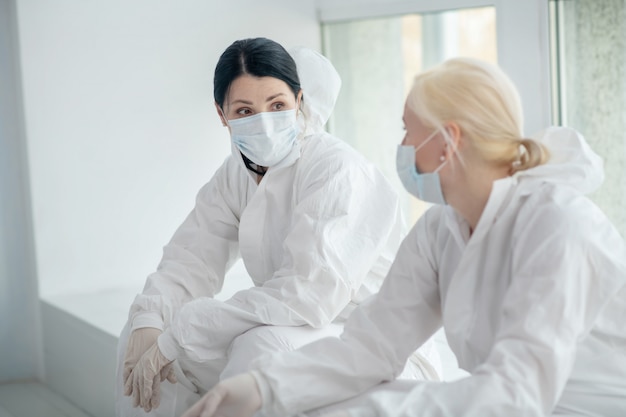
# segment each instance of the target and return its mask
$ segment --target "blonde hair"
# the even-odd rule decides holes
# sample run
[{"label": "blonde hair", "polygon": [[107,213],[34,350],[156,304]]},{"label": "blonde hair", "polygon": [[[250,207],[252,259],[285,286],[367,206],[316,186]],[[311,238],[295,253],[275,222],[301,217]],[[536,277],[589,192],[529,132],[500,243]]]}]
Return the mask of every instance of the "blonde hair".
[{"label": "blonde hair", "polygon": [[440,129],[448,122],[455,122],[484,160],[495,164],[510,166],[511,173],[531,168],[546,162],[549,157],[548,150],[541,144],[533,140],[522,137],[523,116],[521,103],[518,92],[512,82],[498,67],[478,60],[467,58],[454,58],[416,76],[413,86],[407,98],[407,105],[420,119],[427,126]]}]

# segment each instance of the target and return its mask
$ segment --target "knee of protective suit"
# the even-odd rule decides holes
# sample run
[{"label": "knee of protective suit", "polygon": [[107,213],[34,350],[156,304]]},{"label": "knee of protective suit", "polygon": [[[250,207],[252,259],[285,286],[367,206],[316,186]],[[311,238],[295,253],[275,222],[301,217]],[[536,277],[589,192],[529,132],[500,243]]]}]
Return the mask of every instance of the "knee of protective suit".
[{"label": "knee of protective suit", "polygon": [[272,352],[294,350],[289,338],[281,336],[282,331],[280,326],[258,326],[236,337],[232,342],[228,350],[228,357],[226,366],[220,376],[221,380],[247,371],[251,362],[263,353]]},{"label": "knee of protective suit", "polygon": [[423,380],[442,381],[442,366],[440,356],[433,337],[412,354],[408,359],[405,367],[398,379],[408,379]]},{"label": "knee of protective suit", "polygon": [[253,360],[265,353],[273,353],[293,350],[319,339],[331,336],[339,336],[343,329],[343,325],[334,323],[322,328],[313,328],[309,326],[274,326],[266,325],[253,328],[234,339],[228,350],[228,362],[219,379],[226,378],[249,370],[250,365]]}]

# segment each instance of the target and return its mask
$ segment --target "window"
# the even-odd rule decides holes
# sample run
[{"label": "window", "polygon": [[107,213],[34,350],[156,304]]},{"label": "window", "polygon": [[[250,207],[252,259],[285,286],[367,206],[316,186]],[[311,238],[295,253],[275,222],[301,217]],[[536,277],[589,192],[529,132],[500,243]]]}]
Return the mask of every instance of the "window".
[{"label": "window", "polygon": [[550,2],[553,86],[554,118],[556,123],[575,128],[583,134],[594,151],[604,159],[605,179],[603,186],[590,196],[608,216],[623,236],[626,236],[626,2],[622,0],[554,0]]}]

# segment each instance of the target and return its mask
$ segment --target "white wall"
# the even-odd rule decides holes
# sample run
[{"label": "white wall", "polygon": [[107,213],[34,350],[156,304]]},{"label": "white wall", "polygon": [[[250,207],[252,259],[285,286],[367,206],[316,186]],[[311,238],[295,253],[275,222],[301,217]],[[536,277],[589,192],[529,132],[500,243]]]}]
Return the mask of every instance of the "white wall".
[{"label": "white wall", "polygon": [[228,135],[215,114],[212,96],[212,80],[214,67],[221,52],[234,40],[246,37],[267,36],[287,46],[304,45],[319,48],[319,31],[314,2],[237,0],[233,2],[197,0],[111,0],[104,2],[88,2],[80,0],[17,0],[33,210],[40,292],[43,298],[60,294],[88,292],[123,285],[140,285],[159,262],[163,246],[192,207],[196,192],[210,177],[230,151]]},{"label": "white wall", "polygon": [[36,273],[35,272],[31,222],[29,205],[27,165],[24,140],[19,69],[19,51],[16,33],[15,0],[0,0],[0,383],[18,379],[38,379],[42,377],[42,355]]}]

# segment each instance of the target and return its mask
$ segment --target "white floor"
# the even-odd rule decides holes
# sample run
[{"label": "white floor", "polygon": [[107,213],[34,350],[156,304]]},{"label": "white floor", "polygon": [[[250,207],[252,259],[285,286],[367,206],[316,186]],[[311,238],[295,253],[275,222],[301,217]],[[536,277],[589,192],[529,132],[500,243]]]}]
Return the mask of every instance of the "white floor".
[{"label": "white floor", "polygon": [[0,384],[0,417],[90,417],[90,416],[60,396],[53,392],[41,383],[31,382]]}]

